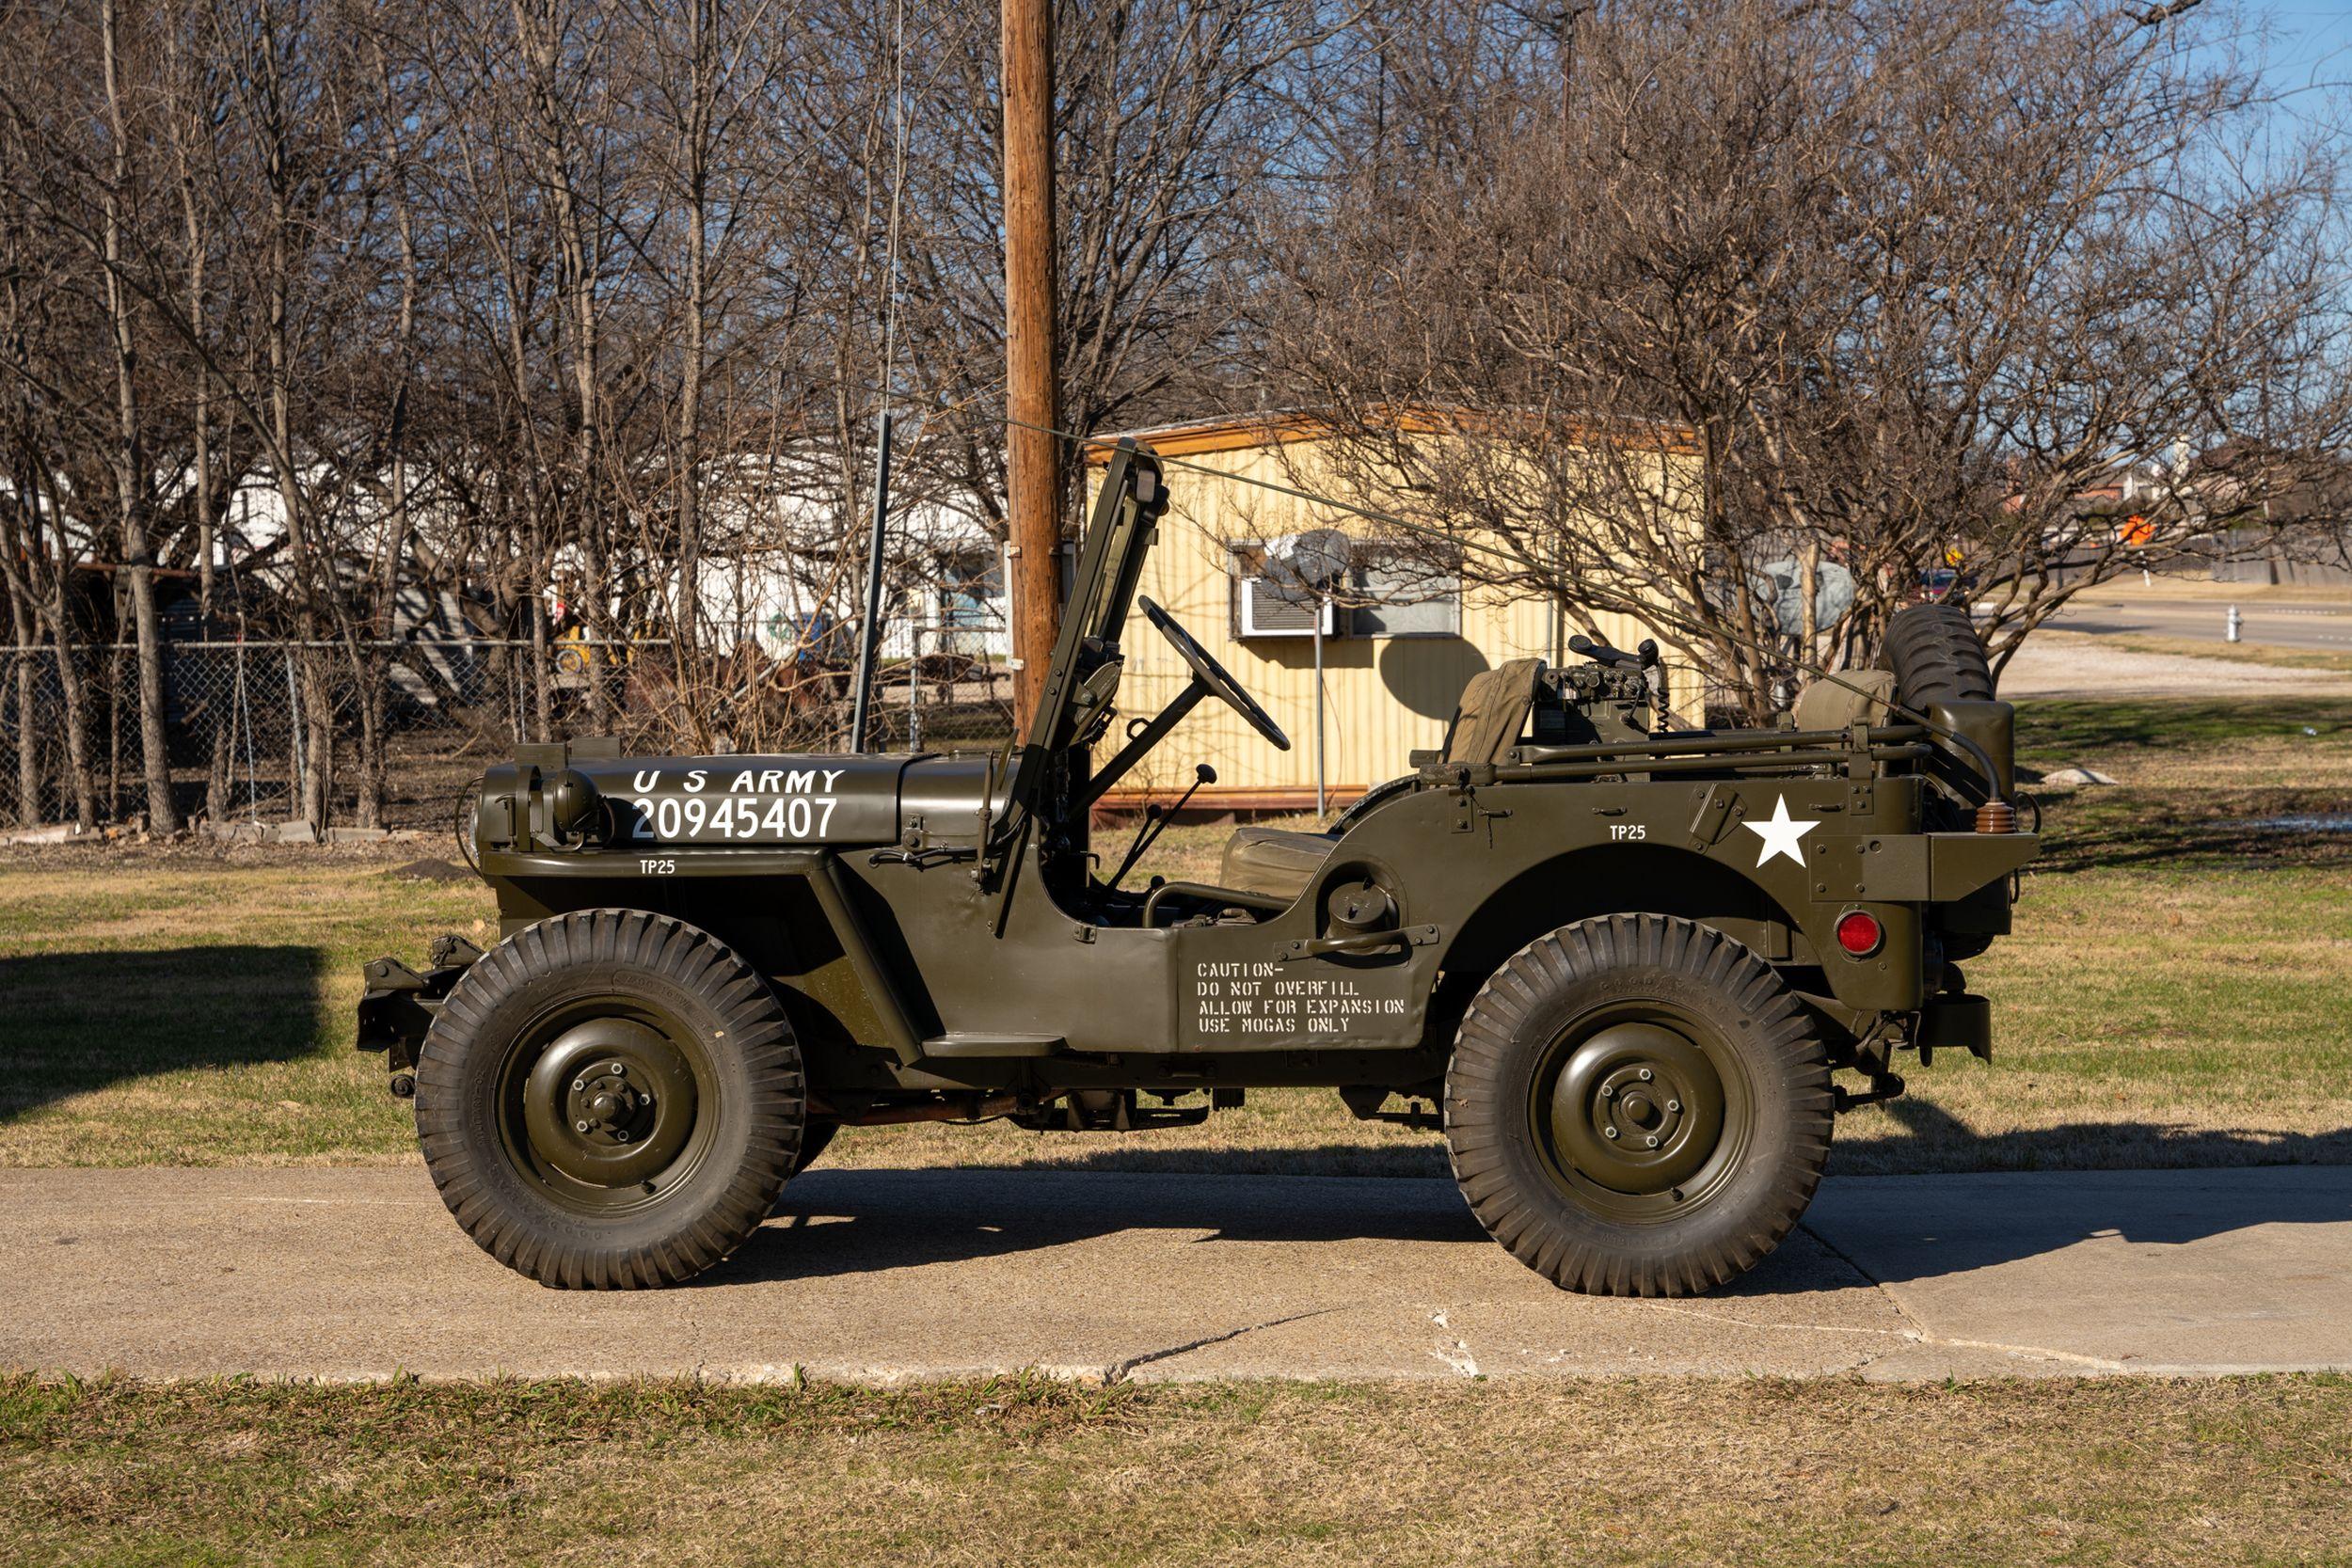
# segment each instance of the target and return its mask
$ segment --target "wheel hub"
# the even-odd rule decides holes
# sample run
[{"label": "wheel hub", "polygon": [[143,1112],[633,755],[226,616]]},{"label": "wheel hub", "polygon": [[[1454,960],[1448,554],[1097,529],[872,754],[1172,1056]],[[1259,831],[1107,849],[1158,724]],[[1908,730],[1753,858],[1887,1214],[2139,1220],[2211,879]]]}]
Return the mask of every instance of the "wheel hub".
[{"label": "wheel hub", "polygon": [[615,1059],[599,1064],[570,1081],[564,1109],[576,1133],[593,1143],[614,1148],[642,1140],[645,1132],[658,1116],[659,1102],[653,1084],[644,1081],[647,1076],[641,1070],[638,1081],[631,1081],[627,1061]]},{"label": "wheel hub", "polygon": [[1642,1195],[1668,1193],[1702,1168],[1717,1148],[1724,1126],[1724,1088],[1719,1075],[1705,1053],[1683,1034],[1658,1022],[1623,1022],[1602,1029],[1574,1048],[1562,1066],[1549,1096],[1549,1119],[1554,1146],[1564,1163],[1589,1180],[1614,1192]]},{"label": "wheel hub", "polygon": [[599,1018],[575,1025],[551,1042],[532,1069],[523,1090],[524,1125],[532,1153],[548,1167],[576,1180],[610,1189],[646,1183],[670,1164],[686,1146],[695,1120],[696,1096],[692,1072],[684,1055],[657,1030],[627,1018]]}]

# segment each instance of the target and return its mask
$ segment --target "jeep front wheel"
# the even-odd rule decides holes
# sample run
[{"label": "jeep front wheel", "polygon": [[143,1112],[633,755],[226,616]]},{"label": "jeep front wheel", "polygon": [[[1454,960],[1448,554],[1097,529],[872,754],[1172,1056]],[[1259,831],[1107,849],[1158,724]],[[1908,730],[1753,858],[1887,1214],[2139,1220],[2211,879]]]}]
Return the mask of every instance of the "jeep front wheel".
[{"label": "jeep front wheel", "polygon": [[766,983],[723,942],[667,915],[603,909],[564,914],[530,926],[470,966],[440,1008],[420,1053],[414,1103],[422,1155],[443,1199],[465,1230],[499,1261],[541,1283],[559,1288],[629,1289],[682,1282],[723,1259],[758,1228],[800,1158],[806,1112],[803,1063],[787,1022]]},{"label": "jeep front wheel", "polygon": [[1494,974],[1469,1006],[1446,1080],[1445,1123],[1454,1169],[1470,1208],[1490,1234],[1528,1265],[1567,1289],[1607,1295],[1686,1295],[1724,1284],[1768,1255],[1798,1222],[1817,1185],[1830,1147],[1833,1103],[1826,1050],[1802,1009],[1770,967],[1743,946],[1705,925],[1655,915],[1618,915],[1569,925],[1529,944]]}]

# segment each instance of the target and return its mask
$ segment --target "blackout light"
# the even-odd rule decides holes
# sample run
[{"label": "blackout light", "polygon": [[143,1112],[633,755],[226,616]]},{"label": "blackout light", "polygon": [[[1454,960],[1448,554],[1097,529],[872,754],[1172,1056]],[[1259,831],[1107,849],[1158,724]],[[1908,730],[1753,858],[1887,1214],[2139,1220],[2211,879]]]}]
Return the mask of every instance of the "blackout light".
[{"label": "blackout light", "polygon": [[1883,939],[1883,927],[1876,917],[1864,911],[1851,911],[1841,916],[1836,924],[1836,934],[1840,946],[1851,956],[1858,958],[1867,957],[1878,950]]}]

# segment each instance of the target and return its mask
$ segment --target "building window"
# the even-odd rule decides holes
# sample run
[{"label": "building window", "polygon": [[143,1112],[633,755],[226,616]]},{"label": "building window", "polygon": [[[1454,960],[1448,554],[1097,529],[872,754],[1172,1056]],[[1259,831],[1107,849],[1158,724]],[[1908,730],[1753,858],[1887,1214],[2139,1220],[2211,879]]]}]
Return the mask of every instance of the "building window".
[{"label": "building window", "polygon": [[1433,556],[1427,548],[1404,549],[1360,545],[1354,568],[1351,601],[1345,616],[1345,635],[1364,637],[1460,637],[1462,622],[1462,586],[1458,556]]},{"label": "building window", "polygon": [[[1442,638],[1461,636],[1462,586],[1458,558],[1389,546],[1360,544],[1345,579],[1329,594],[1328,635],[1341,638]],[[1261,544],[1233,545],[1229,554],[1231,629],[1235,638],[1311,636],[1315,619],[1311,598],[1297,584],[1265,577],[1265,551]]]}]

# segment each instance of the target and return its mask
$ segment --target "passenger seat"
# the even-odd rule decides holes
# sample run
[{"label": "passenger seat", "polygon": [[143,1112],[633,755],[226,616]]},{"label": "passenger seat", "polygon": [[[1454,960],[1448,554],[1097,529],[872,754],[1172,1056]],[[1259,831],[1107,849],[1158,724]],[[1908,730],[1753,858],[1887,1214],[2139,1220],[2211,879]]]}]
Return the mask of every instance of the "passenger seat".
[{"label": "passenger seat", "polygon": [[[1468,681],[1447,732],[1443,759],[1449,762],[1493,763],[1522,736],[1534,701],[1542,660],[1525,657],[1479,673]],[[1224,849],[1218,885],[1243,892],[1294,900],[1310,886],[1339,840],[1335,833],[1247,826],[1236,829]]]}]

